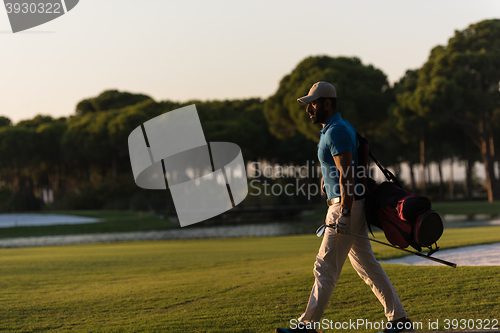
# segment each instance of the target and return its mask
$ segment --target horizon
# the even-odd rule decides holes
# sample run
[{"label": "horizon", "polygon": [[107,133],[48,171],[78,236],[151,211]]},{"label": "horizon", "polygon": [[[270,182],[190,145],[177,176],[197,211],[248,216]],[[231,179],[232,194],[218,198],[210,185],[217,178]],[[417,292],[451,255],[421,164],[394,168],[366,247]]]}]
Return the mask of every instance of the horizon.
[{"label": "horizon", "polygon": [[4,78],[0,84],[0,114],[17,123],[40,114],[57,117],[74,115],[77,102],[97,95],[106,90],[115,90],[146,94],[156,101],[227,100],[255,98],[266,99],[275,93],[281,79],[292,71],[298,63],[307,57],[318,55],[357,57],[366,65],[372,65],[385,73],[391,86],[399,80],[407,70],[420,68],[426,61],[433,47],[446,44],[456,30],[462,30],[475,23],[500,16],[500,2],[493,0],[482,0],[473,4],[465,1],[445,0],[437,3],[385,1],[375,3],[365,0],[348,3],[286,1],[239,3],[223,0],[209,3],[198,1],[171,3],[155,0],[142,7],[130,1],[111,0],[105,3],[80,1],[76,7],[62,17],[26,31],[12,34],[6,12],[0,10],[0,38],[6,51],[2,55],[1,68]]}]

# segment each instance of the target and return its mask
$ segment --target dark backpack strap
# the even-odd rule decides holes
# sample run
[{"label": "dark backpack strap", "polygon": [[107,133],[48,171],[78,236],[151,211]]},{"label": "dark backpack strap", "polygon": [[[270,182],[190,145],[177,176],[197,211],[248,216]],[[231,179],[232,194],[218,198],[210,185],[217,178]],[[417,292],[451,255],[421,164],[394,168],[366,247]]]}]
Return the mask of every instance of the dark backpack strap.
[{"label": "dark backpack strap", "polygon": [[[373,199],[371,196],[370,186],[368,184],[368,179],[369,175],[368,170],[368,158],[370,153],[367,139],[362,136],[356,132],[357,142],[358,143],[357,150],[357,165],[358,169],[356,173],[356,176],[358,180],[358,184],[362,183],[364,185],[365,195],[364,193],[365,201],[365,210],[366,222],[370,233],[374,236],[371,226],[376,221],[373,221],[373,216],[376,216],[377,212],[375,210],[374,212]],[[358,175],[365,175],[361,179]]]},{"label": "dark backpack strap", "polygon": [[[368,184],[369,181],[375,183],[373,180],[369,179],[368,160],[368,156],[372,159],[387,179],[387,180],[393,182],[397,186],[401,188],[400,184],[396,177],[388,170],[381,165],[371,152],[369,146],[367,139],[356,132],[357,139],[358,143],[358,168],[360,167],[364,168],[363,173],[364,171],[365,177],[361,181],[363,182],[367,195],[365,195],[365,209],[367,225],[370,232],[374,237],[373,232],[371,226],[372,224],[377,225],[377,223],[374,223],[372,214],[377,214],[375,210],[377,205],[374,201],[375,199],[372,195],[370,188],[373,188],[372,183]],[[360,179],[358,179],[359,184]]]},{"label": "dark backpack strap", "polygon": [[[374,161],[377,166],[382,172],[388,181],[395,183],[398,187],[402,188],[401,184],[393,174],[387,169],[383,167],[373,155],[369,147],[367,139],[362,136],[358,133],[356,133],[358,141],[358,167],[360,159],[359,153],[361,152],[365,155],[367,155]],[[364,170],[367,171],[368,165],[367,157],[363,156],[363,167],[367,169]],[[364,147],[360,146],[363,145]],[[366,180],[365,183],[366,186]]]},{"label": "dark backpack strap", "polygon": [[[368,165],[369,149],[368,141],[358,133],[356,133],[358,146],[357,151],[357,166],[358,170],[357,170],[356,175],[358,183],[362,183],[369,194],[367,180],[369,176],[367,173],[368,169]],[[358,179],[358,175],[364,175],[364,177]]]}]

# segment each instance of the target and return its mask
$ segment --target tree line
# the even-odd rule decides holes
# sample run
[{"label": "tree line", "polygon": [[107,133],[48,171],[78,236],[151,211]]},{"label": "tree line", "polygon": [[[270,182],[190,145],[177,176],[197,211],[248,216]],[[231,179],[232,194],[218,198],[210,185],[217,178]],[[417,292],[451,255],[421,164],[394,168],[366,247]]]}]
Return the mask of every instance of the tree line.
[{"label": "tree line", "polygon": [[21,121],[14,125],[5,117],[0,117],[0,179],[1,189],[0,210],[6,211],[19,210],[36,210],[41,208],[41,197],[44,190],[50,189],[54,199],[51,209],[95,209],[99,208],[118,209],[163,210],[172,203],[171,198],[165,198],[165,194],[158,191],[144,191],[136,186],[132,176],[128,148],[128,137],[132,130],[152,118],[187,105],[196,104],[207,141],[229,141],[239,145],[246,159],[270,158],[275,140],[265,126],[266,122],[262,109],[264,102],[259,99],[220,101],[189,101],[182,103],[167,101],[156,102],[149,96],[114,90],[108,90],[95,97],[83,100],[77,104],[75,115],[55,119],[49,116],[38,115],[32,119]]},{"label": "tree line", "polygon": [[[446,46],[437,46],[431,50],[429,58],[421,68],[407,71],[405,75],[391,87],[382,71],[370,65],[364,65],[356,58],[319,56],[305,59],[289,74],[282,79],[277,92],[266,101],[265,113],[272,133],[279,138],[286,138],[298,132],[310,140],[318,139],[317,127],[308,122],[306,111],[295,102],[295,97],[304,95],[312,84],[321,80],[330,82],[337,87],[339,110],[357,129],[362,135],[366,136],[374,149],[385,163],[397,167],[402,162],[408,162],[410,166],[420,164],[422,170],[420,192],[426,193],[426,181],[425,166],[432,162],[438,163],[442,187],[442,163],[444,159],[453,158],[467,161],[467,191],[472,189],[472,165],[479,159],[485,166],[487,196],[489,201],[500,199],[500,184],[497,176],[498,150],[495,146],[500,138],[500,89],[500,20],[494,19],[473,24],[463,31],[456,31]],[[412,189],[417,189],[412,167]]]},{"label": "tree line", "polygon": [[[420,165],[422,171],[431,161],[439,164],[440,188],[444,187],[441,166],[444,160],[453,158],[467,162],[467,190],[472,190],[472,164],[479,159],[485,166],[488,201],[500,199],[499,181],[494,173],[499,151],[494,148],[499,139],[500,113],[500,20],[488,20],[471,25],[463,31],[456,31],[446,46],[437,46],[431,50],[428,60],[421,68],[407,71],[404,77],[391,87],[384,72],[353,57],[314,56],[306,58],[281,80],[278,90],[266,100],[256,98],[216,101],[156,101],[147,95],[109,90],[77,103],[74,114],[68,117],[56,118],[40,115],[13,125],[8,118],[0,116],[0,211],[40,210],[43,190],[50,190],[54,197],[51,209],[164,209],[173,203],[162,191],[145,191],[136,187],[131,174],[127,139],[131,131],[148,120],[169,111],[195,103],[207,141],[228,141],[240,145],[246,161],[265,160],[277,163],[300,165],[317,158],[316,151],[320,128],[310,122],[304,109],[296,101],[297,97],[305,95],[314,82],[329,81],[337,88],[339,110],[369,141],[378,158],[386,165],[394,165],[396,172],[403,161],[412,166]],[[425,193],[428,185],[425,173],[420,177],[422,184],[416,184],[412,169],[410,188]]]}]

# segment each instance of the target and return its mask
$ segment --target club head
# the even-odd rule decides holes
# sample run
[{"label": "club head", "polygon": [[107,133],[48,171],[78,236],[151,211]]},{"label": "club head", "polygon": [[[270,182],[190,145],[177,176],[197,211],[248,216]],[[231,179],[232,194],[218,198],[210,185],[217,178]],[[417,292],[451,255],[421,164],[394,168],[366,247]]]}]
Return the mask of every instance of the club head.
[{"label": "club head", "polygon": [[321,237],[323,234],[326,228],[326,224],[321,225],[318,229],[317,228],[316,235],[319,237]]}]

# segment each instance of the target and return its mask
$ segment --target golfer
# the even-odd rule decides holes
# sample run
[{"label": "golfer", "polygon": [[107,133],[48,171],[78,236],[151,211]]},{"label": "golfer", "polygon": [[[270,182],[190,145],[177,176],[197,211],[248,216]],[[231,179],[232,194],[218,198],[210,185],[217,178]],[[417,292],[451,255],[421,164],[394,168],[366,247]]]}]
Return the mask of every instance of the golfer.
[{"label": "golfer", "polygon": [[370,287],[384,308],[385,314],[389,322],[384,332],[394,333],[401,332],[415,332],[398,296],[386,274],[375,258],[369,240],[350,235],[350,231],[368,237],[364,209],[364,200],[355,196],[355,169],[357,165],[357,146],[356,131],[350,123],[342,118],[337,109],[337,94],[334,86],[326,82],[319,82],[314,84],[307,95],[296,100],[302,105],[307,105],[306,111],[312,122],[323,126],[318,147],[318,157],[321,165],[324,187],[327,197],[328,210],[325,223],[331,226],[326,229],[314,266],[315,282],[305,311],[294,326],[288,329],[280,328],[276,329],[276,333],[301,332],[314,332],[321,327],[321,321],[347,256],[358,274]]}]

